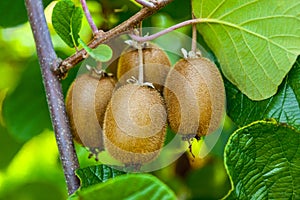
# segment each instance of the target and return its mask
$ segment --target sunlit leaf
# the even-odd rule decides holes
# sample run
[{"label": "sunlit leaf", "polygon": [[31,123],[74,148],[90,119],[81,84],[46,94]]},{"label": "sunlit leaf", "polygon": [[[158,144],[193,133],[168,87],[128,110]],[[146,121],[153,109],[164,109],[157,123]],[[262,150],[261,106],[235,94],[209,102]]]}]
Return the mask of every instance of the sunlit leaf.
[{"label": "sunlit leaf", "polygon": [[44,200],[62,200],[66,199],[66,193],[62,190],[56,185],[52,183],[46,182],[41,179],[40,181],[28,182],[25,183],[15,188],[11,188],[4,193],[5,194],[0,194],[0,198],[3,199],[24,200],[25,198],[23,197],[26,197],[26,199],[35,200],[43,199]]},{"label": "sunlit leaf", "polygon": [[104,44],[99,45],[97,48],[93,49],[89,48],[80,38],[79,41],[79,42],[92,58],[93,58],[97,61],[101,62],[105,62],[109,61],[112,57],[113,52],[112,51],[112,50],[108,45]]},{"label": "sunlit leaf", "polygon": [[262,101],[252,101],[233,85],[227,81],[225,83],[227,95],[227,102],[228,114],[235,123],[240,126],[244,126],[254,121],[255,121],[267,118],[274,118],[280,122],[286,123],[300,130],[300,58],[298,60],[283,82],[280,86],[278,92],[272,97]]},{"label": "sunlit leaf", "polygon": [[115,178],[111,179],[104,183],[98,184],[93,186],[76,192],[75,195],[71,196],[70,199],[75,200],[75,199],[86,200],[97,199],[101,198],[101,200],[122,199],[126,199],[145,200],[143,199],[152,200],[162,200],[160,199],[169,200],[173,200],[177,199],[174,193],[164,184],[160,180],[155,177],[151,175],[143,174],[129,174],[127,175],[122,175]]},{"label": "sunlit leaf", "polygon": [[68,46],[73,47],[78,46],[79,30],[80,32],[82,21],[83,15],[82,11],[80,7],[76,7],[74,3],[70,0],[63,0],[58,2],[55,6],[53,10],[52,17],[52,23],[54,28],[57,33]]},{"label": "sunlit leaf", "polygon": [[225,163],[232,182],[233,187],[228,199],[240,200],[249,199],[300,199],[300,158],[300,132],[289,126],[272,121],[259,121],[242,128],[236,131],[230,138],[225,149]]},{"label": "sunlit leaf", "polygon": [[[54,135],[53,131],[45,131],[27,142],[26,142],[14,157],[5,171],[5,174],[3,182],[4,183],[0,188],[0,199],[2,199],[2,194],[8,193],[13,190],[17,191],[17,189],[25,184],[29,184],[35,182],[42,181],[46,183],[54,185],[58,188],[62,188],[65,189],[65,182],[63,172],[59,163],[58,151],[57,146]],[[3,198],[6,199],[15,199],[13,198]],[[25,191],[22,192],[25,194]]]},{"label": "sunlit leaf", "polygon": [[245,94],[252,100],[262,100],[270,97],[276,93],[278,87],[291,68],[300,52],[300,4],[298,0],[283,1],[281,0],[251,0],[242,0],[238,1],[232,0],[193,0],[193,11],[197,18],[202,18],[203,22],[198,27],[199,32],[202,34],[206,42],[216,55],[221,65],[222,70],[225,76]]}]

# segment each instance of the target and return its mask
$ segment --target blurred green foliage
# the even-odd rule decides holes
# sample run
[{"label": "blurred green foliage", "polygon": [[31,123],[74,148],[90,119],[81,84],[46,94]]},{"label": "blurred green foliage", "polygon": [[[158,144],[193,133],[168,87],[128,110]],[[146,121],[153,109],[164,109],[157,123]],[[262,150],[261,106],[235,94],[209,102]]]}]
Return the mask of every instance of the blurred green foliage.
[{"label": "blurred green foliage", "polygon": [[[49,113],[46,108],[45,94],[41,92],[36,92],[35,88],[42,88],[42,85],[37,58],[35,51],[35,46],[29,24],[24,17],[24,1],[17,1],[13,3],[14,14],[20,12],[20,16],[15,14],[13,20],[8,17],[9,12],[1,12],[8,7],[3,0],[0,6],[0,114],[0,199],[28,200],[53,199],[59,200],[67,198],[66,186],[61,166],[54,135],[49,124]],[[226,173],[222,164],[224,147],[229,136],[234,129],[231,121],[226,119],[224,130],[217,144],[208,158],[203,160],[203,165],[196,168],[191,166],[185,155],[176,162],[169,166],[153,173],[169,186],[179,198],[190,199],[217,199],[225,195],[230,187]],[[107,30],[126,20],[140,9],[133,1],[123,0],[118,1],[103,0],[99,1],[88,1],[91,13],[98,27]],[[176,0],[158,13],[144,21],[144,26],[164,28],[190,18],[190,4],[183,0]],[[55,32],[51,24],[51,10],[55,4],[45,1],[48,7],[45,11],[53,43],[58,54],[63,59],[76,51],[65,45]],[[81,168],[100,163],[88,158],[89,152],[76,144],[76,148]],[[2,111],[7,108],[2,108],[2,102],[10,98],[19,102],[19,108],[11,106],[15,118],[7,119],[3,118]],[[175,44],[173,40],[157,39],[156,43],[175,47],[179,51],[181,47],[190,48],[191,45],[179,40]],[[85,42],[89,41],[92,35],[86,20],[84,18],[80,36]],[[62,81],[64,94],[75,77],[78,67],[69,72],[68,77]],[[179,33],[191,35],[190,27],[179,29]],[[209,49],[205,49],[209,58],[214,56]],[[171,54],[172,63],[176,62],[178,57]],[[31,119],[32,127],[28,129],[27,120]],[[27,113],[23,110],[31,106],[31,111]],[[33,128],[36,124],[40,128]],[[79,0],[73,1],[78,4]],[[209,179],[208,185],[205,180]],[[9,28],[6,26],[15,26]]]}]

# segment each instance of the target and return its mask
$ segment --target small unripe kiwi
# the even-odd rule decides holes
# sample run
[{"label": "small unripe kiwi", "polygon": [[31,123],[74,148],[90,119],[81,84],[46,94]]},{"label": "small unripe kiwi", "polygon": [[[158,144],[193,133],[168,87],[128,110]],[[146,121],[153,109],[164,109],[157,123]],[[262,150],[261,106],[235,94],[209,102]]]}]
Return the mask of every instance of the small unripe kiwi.
[{"label": "small unripe kiwi", "polygon": [[165,106],[161,96],[155,89],[145,86],[141,86],[133,84],[128,84],[121,87],[114,93],[105,113],[104,128],[104,140],[105,148],[111,156],[125,164],[125,166],[140,166],[153,160],[157,157],[163,145],[166,132],[166,126],[167,116]]},{"label": "small unripe kiwi", "polygon": [[83,74],[76,78],[70,87],[66,99],[66,110],[69,117],[73,136],[75,141],[84,146],[89,148],[92,153],[103,150],[103,139],[102,130],[104,117],[106,108],[109,101],[112,95],[113,90],[115,86],[115,81],[111,76],[103,75],[100,79],[98,75],[87,74]]},{"label": "small unripe kiwi", "polygon": [[216,130],[219,126],[224,114],[225,96],[225,91],[222,77],[217,67],[209,60],[200,56],[199,58],[192,58],[182,59],[178,61],[168,75],[164,90],[164,96],[167,108],[169,124],[172,130],[189,138],[194,136],[199,137],[209,134]]},{"label": "small unripe kiwi", "polygon": [[[166,53],[160,48],[158,46],[148,42],[142,50],[143,54],[144,74],[144,81],[153,83],[154,87],[162,92],[163,86],[168,73],[170,69],[171,65],[170,61]],[[127,83],[125,82],[133,76],[137,78],[139,70],[139,58],[138,49],[130,46],[124,50],[120,57],[119,57],[117,73],[117,77],[119,80],[119,84],[123,85]]]}]

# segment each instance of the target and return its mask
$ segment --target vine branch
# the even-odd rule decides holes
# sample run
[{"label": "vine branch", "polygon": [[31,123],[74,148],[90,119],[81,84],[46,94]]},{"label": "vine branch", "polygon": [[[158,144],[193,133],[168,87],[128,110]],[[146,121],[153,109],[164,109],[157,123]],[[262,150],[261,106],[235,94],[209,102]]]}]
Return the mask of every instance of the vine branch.
[{"label": "vine branch", "polygon": [[52,122],[53,129],[55,133],[56,140],[58,147],[61,161],[64,172],[69,195],[73,193],[79,188],[80,183],[74,172],[79,166],[73,142],[68,119],[66,115],[64,100],[61,86],[59,78],[53,73],[52,68],[59,66],[59,61],[53,47],[44,14],[44,10],[42,0],[25,0],[29,20],[35,41],[38,56],[42,74],[47,100]]},{"label": "vine branch", "polygon": [[[152,15],[160,9],[164,7],[173,0],[160,0],[156,2],[154,7],[144,7],[137,13],[119,25],[114,28],[109,30],[109,31],[101,33],[101,36],[97,37],[94,37],[88,45],[91,48],[95,48],[99,45],[108,41],[114,38],[120,34],[130,30],[134,28],[136,26],[142,21],[146,18]],[[67,58],[56,68],[54,70],[57,76],[62,77],[72,68],[78,63],[83,60],[85,55],[86,55],[86,51],[83,49],[82,49],[71,56]]]},{"label": "vine branch", "polygon": [[144,42],[152,40],[170,32],[185,26],[194,24],[201,23],[203,20],[199,18],[197,19],[193,19],[182,22],[168,28],[156,33],[152,35],[146,36],[143,37],[131,34],[130,37],[134,40],[140,42]]}]

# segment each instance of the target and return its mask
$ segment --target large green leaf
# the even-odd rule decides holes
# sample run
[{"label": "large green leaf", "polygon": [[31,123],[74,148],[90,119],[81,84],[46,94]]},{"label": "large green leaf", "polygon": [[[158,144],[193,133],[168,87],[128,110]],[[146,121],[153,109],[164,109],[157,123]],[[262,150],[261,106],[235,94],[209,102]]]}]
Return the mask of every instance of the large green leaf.
[{"label": "large green leaf", "polygon": [[83,15],[82,11],[80,7],[76,7],[74,3],[70,0],[63,0],[58,2],[55,6],[53,10],[52,17],[52,23],[54,28],[57,33],[68,46],[73,47],[78,46],[78,44],[79,32],[81,28]]},{"label": "large green leaf", "polygon": [[221,65],[222,70],[225,76],[245,94],[252,100],[262,100],[270,97],[276,93],[278,87],[291,68],[300,52],[300,5],[299,0],[291,0],[287,1],[279,0],[213,0],[193,0],[193,11],[197,18],[202,18],[203,22],[199,24],[198,29],[203,36],[206,42],[216,55]]},{"label": "large green leaf", "polygon": [[227,94],[227,102],[228,114],[235,123],[240,126],[244,126],[254,121],[255,121],[267,118],[274,118],[278,121],[286,123],[299,129],[300,131],[300,57],[283,82],[280,86],[278,92],[272,97],[262,101],[252,101],[233,85],[229,81],[225,81],[225,85]]},{"label": "large green leaf", "polygon": [[237,199],[241,200],[250,199],[278,199],[285,200],[300,199],[300,132],[285,124],[281,124],[274,121],[259,121],[242,128],[236,131],[230,138],[225,149],[225,163],[232,182],[232,190],[227,199]]},{"label": "large green leaf", "polygon": [[20,80],[18,85],[14,91],[6,96],[3,105],[3,114],[6,125],[9,132],[16,138],[20,141],[26,141],[36,135],[40,133],[45,129],[52,129],[46,98],[41,76],[38,60],[36,58],[29,62]]},{"label": "large green leaf", "polygon": [[77,191],[74,195],[70,197],[70,199],[91,200],[101,199],[102,200],[120,199],[137,200],[145,200],[143,199],[152,200],[175,200],[176,198],[175,194],[164,184],[160,180],[155,177],[151,175],[145,174],[130,174],[126,175],[122,175],[117,177],[113,179],[108,180],[107,182],[95,185],[86,189]]},{"label": "large green leaf", "polygon": [[97,166],[92,166],[84,168],[81,168],[76,171],[77,176],[80,178],[81,184],[81,188],[85,188],[91,185],[93,185],[99,183],[104,182],[110,179],[120,175],[125,174],[125,172],[120,171],[105,165],[95,165]]}]

